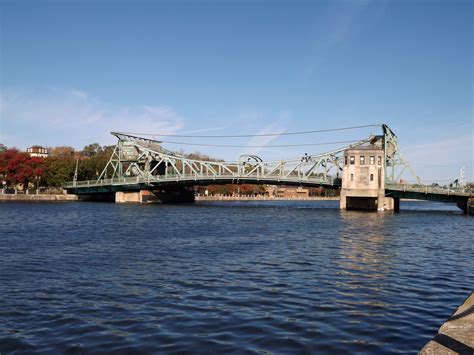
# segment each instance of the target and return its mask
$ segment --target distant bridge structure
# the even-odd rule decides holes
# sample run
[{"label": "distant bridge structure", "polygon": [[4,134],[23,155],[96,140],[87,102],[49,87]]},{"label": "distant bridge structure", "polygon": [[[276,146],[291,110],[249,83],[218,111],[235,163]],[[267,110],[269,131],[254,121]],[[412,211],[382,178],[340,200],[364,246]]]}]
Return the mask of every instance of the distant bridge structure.
[{"label": "distant bridge structure", "polygon": [[[194,193],[191,187],[198,185],[221,184],[262,184],[328,188],[341,190],[341,208],[356,209],[397,210],[399,198],[414,198],[456,203],[465,210],[473,190],[459,188],[445,189],[423,185],[401,153],[396,136],[390,128],[384,124],[380,135],[373,135],[340,148],[325,153],[310,155],[306,154],[296,159],[266,161],[255,155],[241,155],[236,162],[212,161],[192,159],[164,148],[161,141],[119,132],[112,132],[118,141],[106,166],[97,179],[86,181],[71,181],[63,187],[70,193],[78,194],[82,199],[105,199],[120,202],[141,202],[143,191],[152,191],[162,202],[194,202]],[[398,183],[405,172],[410,173],[418,181],[412,185]]]}]

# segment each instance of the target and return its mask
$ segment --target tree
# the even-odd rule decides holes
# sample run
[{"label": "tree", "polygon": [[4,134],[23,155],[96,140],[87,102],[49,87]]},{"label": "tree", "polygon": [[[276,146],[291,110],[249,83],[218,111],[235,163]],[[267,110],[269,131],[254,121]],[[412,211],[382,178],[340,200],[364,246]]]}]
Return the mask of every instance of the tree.
[{"label": "tree", "polygon": [[211,161],[216,162],[223,161],[225,160],[215,158],[199,152],[188,153],[180,152],[180,155],[184,156],[190,159],[196,160],[207,161]]},{"label": "tree", "polygon": [[46,186],[55,187],[61,187],[65,182],[73,180],[75,168],[76,160],[72,157],[67,157],[53,156],[45,159],[45,182]]},{"label": "tree", "polygon": [[81,153],[83,156],[88,157],[92,157],[103,152],[106,148],[104,145],[104,148],[102,147],[97,143],[92,143],[94,144],[90,144],[84,147]]},{"label": "tree", "polygon": [[73,147],[67,146],[57,146],[59,147],[54,147],[50,149],[50,156],[52,157],[71,158],[75,157],[76,153],[75,149]]},{"label": "tree", "polygon": [[78,180],[92,180],[97,179],[107,164],[114,149],[114,146],[106,146],[100,147],[97,143],[97,147],[93,148],[95,151],[95,153],[80,160],[78,167]]},{"label": "tree", "polygon": [[2,174],[4,179],[7,183],[7,185],[13,185],[22,184],[24,188],[28,188],[29,183],[38,178],[44,176],[44,162],[43,158],[35,157],[30,157],[29,154],[21,152],[14,148],[12,148],[0,153],[0,174]]},{"label": "tree", "polygon": [[45,172],[45,182],[47,186],[54,187],[60,187],[65,183],[73,180],[75,172],[77,158],[78,160],[78,180],[93,180],[97,178],[106,165],[112,153],[114,146],[105,146],[101,147],[99,144],[95,143],[85,147],[84,150],[78,153],[71,147],[55,147],[50,150],[55,153],[46,159]]}]

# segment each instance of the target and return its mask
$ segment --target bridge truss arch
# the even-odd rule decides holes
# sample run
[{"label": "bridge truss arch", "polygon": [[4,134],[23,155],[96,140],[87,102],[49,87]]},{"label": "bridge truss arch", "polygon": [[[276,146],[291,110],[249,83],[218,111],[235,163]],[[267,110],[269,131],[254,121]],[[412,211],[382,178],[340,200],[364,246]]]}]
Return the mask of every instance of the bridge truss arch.
[{"label": "bridge truss arch", "polygon": [[384,150],[386,177],[387,183],[394,183],[404,171],[408,170],[414,174],[411,168],[401,154],[398,145],[397,137],[387,125],[382,125],[382,135],[371,135],[367,138],[357,141],[350,145],[319,154],[305,154],[297,158],[281,160],[265,160],[255,154],[241,155],[237,161],[230,162],[217,160],[213,161],[195,159],[171,151],[164,148],[161,141],[119,132],[111,132],[117,139],[117,143],[107,164],[96,180],[86,181],[74,181],[64,187],[69,188],[74,188],[76,192],[96,187],[116,186],[111,191],[136,187],[152,189],[173,185],[185,185],[185,186],[214,184],[245,183],[306,186],[311,187],[324,186],[330,188],[339,188],[341,184],[341,174],[344,162],[344,151],[350,148],[370,146],[378,146]]},{"label": "bridge truss arch", "polygon": [[[267,161],[256,155],[241,155],[238,161],[233,162],[192,159],[183,155],[172,152],[163,148],[160,141],[113,132],[118,140],[111,157],[106,166],[94,184],[132,181],[145,181],[155,185],[174,183],[191,184],[195,185],[213,183],[268,183],[311,186],[327,185],[336,187],[340,185],[339,177],[343,164],[343,153],[347,146],[321,154],[307,155],[294,159]],[[370,144],[370,139],[358,141],[355,145]]]}]

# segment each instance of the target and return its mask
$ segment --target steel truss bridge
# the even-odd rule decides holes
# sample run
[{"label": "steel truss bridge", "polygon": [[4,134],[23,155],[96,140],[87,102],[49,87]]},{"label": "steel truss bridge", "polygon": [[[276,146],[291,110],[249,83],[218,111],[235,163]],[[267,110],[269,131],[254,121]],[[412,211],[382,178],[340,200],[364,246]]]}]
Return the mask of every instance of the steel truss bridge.
[{"label": "steel truss bridge", "polygon": [[[373,135],[349,145],[321,154],[305,154],[297,158],[286,160],[266,161],[255,155],[241,155],[238,161],[232,162],[191,159],[163,148],[160,141],[128,134],[116,132],[110,133],[117,137],[118,141],[106,166],[97,179],[86,181],[74,181],[67,183],[64,187],[68,192],[80,195],[105,194],[119,191],[160,190],[171,190],[198,185],[221,184],[263,184],[311,187],[340,188],[342,183],[340,178],[344,162],[344,151],[350,148],[369,147],[377,147],[384,150],[385,187],[387,196],[434,200],[448,202],[458,202],[472,196],[472,190],[453,187],[449,189],[423,185],[401,153],[396,136],[388,126],[384,124],[380,135]],[[406,171],[416,179],[416,184],[410,185],[397,183]]]}]

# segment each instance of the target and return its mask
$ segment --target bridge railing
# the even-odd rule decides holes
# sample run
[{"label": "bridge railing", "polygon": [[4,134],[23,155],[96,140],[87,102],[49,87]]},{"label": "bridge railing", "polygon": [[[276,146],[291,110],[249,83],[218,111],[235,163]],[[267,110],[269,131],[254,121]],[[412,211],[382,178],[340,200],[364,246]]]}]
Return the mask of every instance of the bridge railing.
[{"label": "bridge railing", "polygon": [[412,192],[429,194],[452,195],[457,195],[470,196],[474,195],[474,189],[465,187],[446,187],[426,185],[412,184],[386,184],[385,187],[388,190],[393,190],[405,192]]},{"label": "bridge railing", "polygon": [[72,181],[65,184],[63,188],[80,188],[95,187],[115,185],[156,184],[170,182],[184,182],[206,180],[204,181],[222,180],[226,180],[230,183],[236,183],[240,180],[248,180],[259,181],[262,183],[269,181],[273,182],[277,181],[294,183],[298,182],[305,183],[315,183],[322,184],[335,185],[341,180],[328,176],[316,176],[303,178],[297,175],[282,176],[278,175],[263,175],[257,172],[254,174],[247,174],[243,175],[233,174],[198,174],[166,175],[159,175],[139,176],[129,177],[103,178],[99,180],[76,181]]}]

